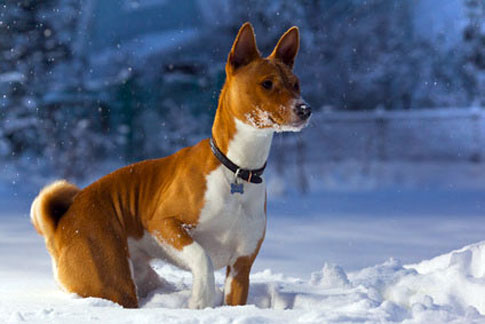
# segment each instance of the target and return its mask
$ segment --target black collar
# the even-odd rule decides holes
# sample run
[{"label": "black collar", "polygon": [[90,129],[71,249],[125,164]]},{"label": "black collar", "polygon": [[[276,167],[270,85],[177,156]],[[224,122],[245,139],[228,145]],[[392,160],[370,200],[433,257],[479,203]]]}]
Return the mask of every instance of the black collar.
[{"label": "black collar", "polygon": [[261,177],[267,164],[266,161],[262,168],[250,170],[241,168],[224,155],[217,146],[211,136],[210,141],[210,146],[213,153],[218,160],[226,167],[234,173],[238,177],[248,182],[258,184],[263,181]]}]

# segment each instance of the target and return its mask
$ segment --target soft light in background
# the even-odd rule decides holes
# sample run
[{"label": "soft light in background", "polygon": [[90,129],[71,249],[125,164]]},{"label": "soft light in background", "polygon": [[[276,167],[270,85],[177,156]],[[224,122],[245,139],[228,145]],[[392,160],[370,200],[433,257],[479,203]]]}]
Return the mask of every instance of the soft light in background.
[{"label": "soft light in background", "polygon": [[[268,232],[254,271],[266,269],[311,280],[303,282],[268,272],[259,272],[250,302],[262,308],[295,308],[293,313],[249,311],[274,323],[287,318],[312,322],[354,321],[423,321],[483,321],[484,305],[483,270],[479,262],[483,243],[420,265],[402,267],[395,257],[405,263],[414,263],[485,239],[485,0],[304,0],[300,1],[216,0],[8,0],[0,2],[0,255],[6,262],[0,263],[0,295],[15,297],[0,299],[0,319],[42,321],[60,319],[49,307],[60,308],[66,297],[55,295],[48,257],[40,237],[36,235],[27,218],[31,201],[45,183],[63,177],[83,186],[114,169],[139,160],[164,156],[208,136],[224,77],[224,63],[238,29],[245,20],[253,23],[260,51],[267,56],[281,34],[292,25],[300,26],[301,46],[294,70],[301,80],[302,93],[315,112],[308,127],[298,134],[276,135],[265,175],[268,186],[269,203]],[[103,303],[68,301],[66,310],[58,311],[82,323],[91,310],[100,318],[123,319],[126,314],[110,306],[101,311],[95,309]],[[183,292],[173,304],[159,296],[145,302],[148,307],[184,307]],[[158,272],[185,283],[183,274],[160,266]],[[32,300],[39,310],[32,314],[24,307]],[[39,298],[46,290],[54,294],[56,300]],[[318,310],[299,318],[309,304]],[[216,310],[208,316],[236,316]],[[71,315],[72,307],[82,306],[79,314]],[[412,268],[424,275],[417,280]],[[381,299],[372,297],[376,291],[383,294]],[[343,298],[335,298],[336,288]]]}]

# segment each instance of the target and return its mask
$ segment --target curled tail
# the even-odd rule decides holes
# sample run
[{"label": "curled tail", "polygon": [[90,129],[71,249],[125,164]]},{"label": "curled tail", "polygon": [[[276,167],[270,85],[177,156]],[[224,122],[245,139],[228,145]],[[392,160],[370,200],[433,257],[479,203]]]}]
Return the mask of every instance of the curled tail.
[{"label": "curled tail", "polygon": [[69,208],[80,189],[76,186],[64,180],[59,180],[43,188],[33,202],[31,208],[30,216],[33,224],[38,233],[42,235],[47,239],[53,234],[57,226],[58,222],[63,215]]}]

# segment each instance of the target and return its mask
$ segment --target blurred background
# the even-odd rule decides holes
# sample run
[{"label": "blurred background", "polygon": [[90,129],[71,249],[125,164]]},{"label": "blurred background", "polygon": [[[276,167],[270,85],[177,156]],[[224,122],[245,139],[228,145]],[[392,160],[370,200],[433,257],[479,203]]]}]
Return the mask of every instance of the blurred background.
[{"label": "blurred background", "polygon": [[23,184],[34,183],[35,191],[48,180],[61,177],[85,184],[108,171],[131,162],[166,155],[208,136],[223,82],[225,61],[237,31],[243,22],[250,21],[254,25],[260,50],[267,56],[282,33],[294,24],[301,28],[301,48],[295,69],[301,80],[303,95],[315,110],[311,125],[300,134],[277,135],[272,151],[269,175],[271,193],[283,196],[289,186],[304,194],[320,188],[327,190],[363,190],[393,186],[481,187],[484,182],[483,165],[485,141],[483,108],[485,104],[485,2],[481,0],[304,0],[300,1],[132,0],[6,0],[0,2],[0,178],[7,186],[6,191],[16,193]]},{"label": "blurred background", "polygon": [[301,81],[302,93],[314,110],[309,126],[300,133],[279,134],[275,137],[265,177],[268,185],[268,233],[255,267],[299,275],[316,270],[326,261],[336,263],[351,271],[396,257],[405,262],[416,262],[484,239],[485,147],[485,0],[273,0],[269,1],[243,0],[4,0],[0,2],[0,240],[0,252],[19,260],[5,263],[9,269],[30,268],[16,248],[44,256],[46,270],[50,266],[40,238],[29,223],[29,204],[42,186],[58,177],[66,178],[82,186],[119,167],[139,160],[164,156],[209,136],[224,75],[225,61],[239,27],[247,20],[254,25],[260,50],[268,56],[283,32],[295,24],[301,28],[301,49],[294,68]]}]

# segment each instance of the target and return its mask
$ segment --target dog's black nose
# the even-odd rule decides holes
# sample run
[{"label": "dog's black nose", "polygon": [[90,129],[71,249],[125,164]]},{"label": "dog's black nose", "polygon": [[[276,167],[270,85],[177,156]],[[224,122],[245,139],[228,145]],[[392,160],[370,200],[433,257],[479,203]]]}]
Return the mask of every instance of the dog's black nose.
[{"label": "dog's black nose", "polygon": [[295,111],[297,115],[300,119],[305,120],[309,118],[311,114],[311,108],[308,104],[304,103],[299,103],[301,104],[297,104],[295,108]]}]

